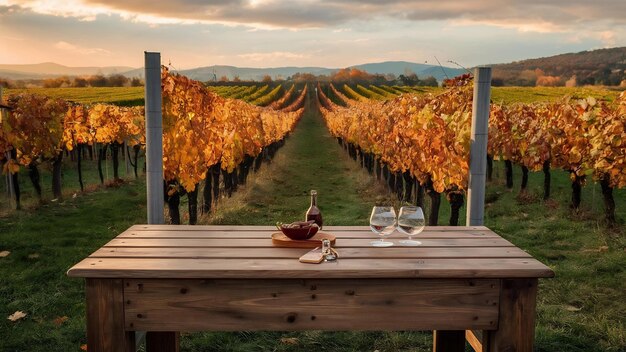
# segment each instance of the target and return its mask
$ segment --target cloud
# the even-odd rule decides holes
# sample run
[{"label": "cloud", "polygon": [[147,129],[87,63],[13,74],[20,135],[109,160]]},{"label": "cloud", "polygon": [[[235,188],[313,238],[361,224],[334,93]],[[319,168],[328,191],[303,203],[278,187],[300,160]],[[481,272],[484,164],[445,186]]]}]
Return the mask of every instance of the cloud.
[{"label": "cloud", "polygon": [[606,48],[611,47],[612,47],[616,45],[616,33],[613,31],[607,30],[609,31],[602,31],[600,34],[600,39]]},{"label": "cloud", "polygon": [[98,48],[93,48],[83,47],[76,45],[64,41],[60,41],[55,43],[54,47],[58,49],[74,53],[85,55],[109,55],[112,53],[106,49]]},{"label": "cloud", "polygon": [[287,59],[288,60],[296,60],[310,57],[308,55],[288,52],[275,51],[277,52],[257,53],[249,53],[236,55],[239,57],[253,62],[274,62],[274,61]]},{"label": "cloud", "polygon": [[335,27],[340,31],[348,23],[354,21],[369,21],[384,18],[396,20],[419,21],[440,20],[465,23],[486,24],[508,28],[515,28],[521,31],[544,32],[562,31],[566,28],[574,28],[591,23],[603,23],[605,28],[612,26],[626,26],[626,0],[528,0],[524,1],[512,0],[491,1],[487,0],[390,0],[386,1],[368,0],[182,0],[155,1],[147,0],[0,0],[0,5],[17,6],[39,13],[92,20],[99,15],[118,15],[128,20],[154,24],[169,23],[216,23],[265,28],[280,28],[297,29]]}]

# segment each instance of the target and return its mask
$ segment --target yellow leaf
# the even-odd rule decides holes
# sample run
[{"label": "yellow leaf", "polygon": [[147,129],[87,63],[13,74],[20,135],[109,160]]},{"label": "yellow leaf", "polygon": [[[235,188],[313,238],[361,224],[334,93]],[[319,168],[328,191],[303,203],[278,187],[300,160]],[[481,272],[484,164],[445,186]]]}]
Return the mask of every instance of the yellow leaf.
[{"label": "yellow leaf", "polygon": [[17,321],[26,317],[27,315],[27,314],[21,311],[16,311],[16,312],[9,316],[8,319],[9,320],[13,322]]},{"label": "yellow leaf", "polygon": [[1,251],[0,254],[0,258],[6,257],[11,253],[8,251]]}]

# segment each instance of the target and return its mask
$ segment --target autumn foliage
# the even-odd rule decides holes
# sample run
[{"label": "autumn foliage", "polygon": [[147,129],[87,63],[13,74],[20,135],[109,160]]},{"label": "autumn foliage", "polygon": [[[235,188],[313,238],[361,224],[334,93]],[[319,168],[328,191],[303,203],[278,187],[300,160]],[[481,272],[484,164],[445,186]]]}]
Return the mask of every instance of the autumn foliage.
[{"label": "autumn foliage", "polygon": [[[382,102],[373,100],[355,101],[342,94],[331,84],[330,89],[339,99],[346,103],[346,107],[336,105],[318,89],[322,113],[332,134],[354,144],[366,153],[372,153],[383,162],[394,172],[408,172],[422,183],[430,178],[436,191],[465,190],[468,182],[471,105],[473,93],[473,83],[469,74],[453,80],[445,81],[448,91],[436,96],[407,94]],[[591,175],[597,180],[604,180],[616,188],[626,187],[626,93],[622,93],[614,104],[599,102],[592,98],[576,100],[565,98],[557,103],[537,104],[516,104],[505,106],[492,104],[490,118],[488,152],[497,159],[509,160],[534,171],[539,171],[547,160],[554,167],[570,172],[573,178]]]},{"label": "autumn foliage", "polygon": [[162,72],[163,102],[163,120],[164,176],[167,181],[177,181],[188,191],[194,190],[196,186],[206,175],[207,168],[219,162],[224,170],[231,172],[241,163],[246,155],[254,157],[260,153],[263,147],[283,139],[286,134],[292,131],[303,112],[302,104],[304,99],[305,90],[301,93],[302,98],[283,110],[258,107],[236,99],[225,99],[206,89],[201,83],[180,75],[172,74],[166,68]]},{"label": "autumn foliage", "polygon": [[[293,129],[301,115],[305,90],[294,103],[282,110],[258,107],[235,99],[225,99],[209,91],[199,82],[171,73],[165,67],[162,72],[164,173],[165,181],[177,181],[188,191],[194,190],[196,186],[205,176],[207,168],[219,162],[224,170],[232,171],[246,155],[255,156],[266,146],[281,139]],[[4,172],[18,173],[20,164],[27,167],[33,160],[54,158],[65,150],[71,151],[78,145],[108,144],[125,142],[131,146],[145,144],[144,107],[122,107],[106,104],[83,105],[71,104],[63,100],[32,94],[22,94],[7,97],[7,105],[12,108],[0,122],[0,151],[3,157],[7,151],[16,151],[16,156],[3,163]]]}]

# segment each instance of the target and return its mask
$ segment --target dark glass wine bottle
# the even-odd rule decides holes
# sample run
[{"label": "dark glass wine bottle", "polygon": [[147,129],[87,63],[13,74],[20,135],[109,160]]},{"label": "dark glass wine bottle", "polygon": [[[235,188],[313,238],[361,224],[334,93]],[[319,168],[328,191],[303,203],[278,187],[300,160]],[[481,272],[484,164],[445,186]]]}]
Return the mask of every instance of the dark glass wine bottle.
[{"label": "dark glass wine bottle", "polygon": [[311,204],[309,208],[306,213],[306,221],[314,220],[321,230],[323,224],[322,215],[320,210],[317,206],[317,191],[315,190],[311,190]]}]

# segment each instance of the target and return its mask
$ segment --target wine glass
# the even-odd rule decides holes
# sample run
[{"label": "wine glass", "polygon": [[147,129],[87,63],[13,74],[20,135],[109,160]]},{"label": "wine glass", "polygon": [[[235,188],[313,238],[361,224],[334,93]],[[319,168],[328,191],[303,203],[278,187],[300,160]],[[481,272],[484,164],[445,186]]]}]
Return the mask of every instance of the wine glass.
[{"label": "wine glass", "polygon": [[408,236],[408,240],[401,240],[400,243],[406,246],[417,246],[422,245],[420,241],[413,240],[412,237],[422,232],[425,226],[425,221],[424,214],[421,208],[417,206],[403,206],[400,210],[398,218],[398,230],[402,233]]},{"label": "wine glass", "polygon": [[370,226],[373,232],[381,236],[380,241],[374,241],[370,242],[371,245],[377,247],[386,247],[393,246],[393,242],[385,242],[383,237],[389,236],[395,230],[396,224],[396,214],[394,208],[390,206],[374,206],[370,218]]}]

